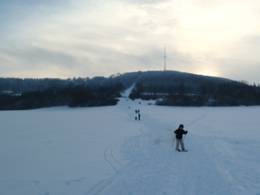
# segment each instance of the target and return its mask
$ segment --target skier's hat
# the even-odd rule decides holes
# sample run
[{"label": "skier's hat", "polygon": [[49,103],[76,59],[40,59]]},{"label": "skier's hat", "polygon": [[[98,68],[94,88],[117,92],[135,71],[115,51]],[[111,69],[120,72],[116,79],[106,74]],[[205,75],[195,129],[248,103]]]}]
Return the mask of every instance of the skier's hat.
[{"label": "skier's hat", "polygon": [[180,123],[179,128],[184,128],[184,126],[185,125],[181,124]]}]

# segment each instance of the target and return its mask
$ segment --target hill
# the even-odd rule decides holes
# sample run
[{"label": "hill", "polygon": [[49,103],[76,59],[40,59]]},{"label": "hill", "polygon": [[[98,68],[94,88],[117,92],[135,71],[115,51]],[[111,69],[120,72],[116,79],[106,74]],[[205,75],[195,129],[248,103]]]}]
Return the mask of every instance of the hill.
[{"label": "hill", "polygon": [[[193,74],[174,71],[161,72],[159,71],[154,71],[152,72],[136,73],[135,87],[130,95],[131,99],[156,99],[158,105],[192,106],[226,106],[249,105],[260,105],[260,86],[250,85],[244,82],[240,82],[224,78],[206,76]],[[125,75],[129,77],[132,74],[128,75]]]},{"label": "hill", "polygon": [[121,92],[131,86],[134,86],[130,94],[130,99],[151,99],[156,100],[156,105],[191,106],[226,106],[249,105],[260,105],[260,87],[224,78],[206,76],[174,71],[147,71],[145,72],[135,72],[113,75],[109,77],[78,78],[68,79],[29,79],[7,78],[0,78],[0,110],[7,110],[27,109],[56,106],[63,106],[65,105],[74,107],[93,106],[116,105]]}]

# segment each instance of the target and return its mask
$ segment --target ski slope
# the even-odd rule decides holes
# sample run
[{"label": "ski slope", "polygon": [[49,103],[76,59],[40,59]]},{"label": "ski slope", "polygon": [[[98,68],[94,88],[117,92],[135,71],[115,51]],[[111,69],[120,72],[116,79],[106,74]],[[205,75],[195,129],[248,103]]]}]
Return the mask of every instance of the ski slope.
[{"label": "ski slope", "polygon": [[[117,106],[107,107],[71,109],[66,107],[34,110],[30,111],[10,111],[0,112],[1,127],[0,132],[0,195],[7,195],[147,195],[171,195],[176,194],[191,195],[225,194],[230,195],[245,194],[260,195],[260,123],[259,119],[260,107],[220,107],[216,108],[202,107],[198,108],[194,107],[187,108],[179,107],[162,107],[150,105],[143,101],[132,101],[126,98],[122,98]],[[189,132],[184,141],[189,153],[179,153],[175,151],[172,133],[181,122]],[[134,120],[134,109],[140,109],[142,116],[140,122]]]}]

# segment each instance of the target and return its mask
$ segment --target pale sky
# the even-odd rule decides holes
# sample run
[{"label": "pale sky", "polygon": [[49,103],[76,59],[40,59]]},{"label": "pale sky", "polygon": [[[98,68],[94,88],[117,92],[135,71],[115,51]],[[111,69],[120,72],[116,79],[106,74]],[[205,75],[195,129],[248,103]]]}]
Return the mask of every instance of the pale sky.
[{"label": "pale sky", "polygon": [[165,46],[167,50],[167,69],[231,78],[232,79],[260,83],[260,0],[105,0],[43,0],[39,1],[33,0],[0,0],[0,77],[58,77],[62,78],[75,77],[90,77],[100,75],[107,76],[117,73],[142,70],[161,70],[163,66],[163,51]]}]

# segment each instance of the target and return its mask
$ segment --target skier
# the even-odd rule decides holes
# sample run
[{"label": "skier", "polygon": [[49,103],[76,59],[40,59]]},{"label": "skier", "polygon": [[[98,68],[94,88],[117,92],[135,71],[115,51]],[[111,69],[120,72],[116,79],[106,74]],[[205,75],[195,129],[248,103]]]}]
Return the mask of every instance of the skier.
[{"label": "skier", "polygon": [[[176,151],[180,152],[182,151],[186,152],[184,151],[187,151],[185,148],[183,141],[183,135],[188,133],[189,132],[184,130],[184,125],[182,124],[180,124],[178,128],[179,129],[176,129],[174,133],[176,134]],[[181,150],[179,149],[179,145],[181,145]]]},{"label": "skier", "polygon": [[138,120],[138,111],[139,110],[135,109],[135,120]]},{"label": "skier", "polygon": [[141,114],[139,108],[138,110],[138,119],[140,122],[141,118]]}]

